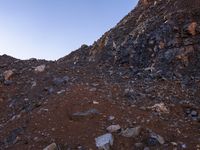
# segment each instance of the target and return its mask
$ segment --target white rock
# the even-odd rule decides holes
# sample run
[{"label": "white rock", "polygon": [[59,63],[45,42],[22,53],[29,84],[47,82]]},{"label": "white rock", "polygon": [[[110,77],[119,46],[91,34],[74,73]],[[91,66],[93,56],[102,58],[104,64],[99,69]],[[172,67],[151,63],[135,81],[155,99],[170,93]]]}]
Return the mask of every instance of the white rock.
[{"label": "white rock", "polygon": [[113,116],[109,116],[108,119],[110,121],[114,120],[116,118]]},{"label": "white rock", "polygon": [[56,143],[53,143],[49,145],[45,148],[42,150],[58,150]]},{"label": "white rock", "polygon": [[4,72],[3,75],[5,80],[9,80],[10,77],[14,74],[12,70],[8,70]]},{"label": "white rock", "polygon": [[128,138],[132,137],[136,137],[140,134],[141,130],[141,128],[139,125],[138,127],[132,128],[128,128],[122,131],[121,134],[121,135],[125,137],[130,137]]},{"label": "white rock", "polygon": [[113,134],[108,133],[106,134],[105,134],[96,138],[95,137],[96,145],[97,146],[99,150],[110,150],[110,148],[113,144],[114,138],[112,135]]},{"label": "white rock", "polygon": [[94,105],[98,105],[100,103],[96,101],[93,101],[93,102]]},{"label": "white rock", "polygon": [[38,66],[35,68],[35,72],[40,73],[38,72],[43,72],[45,70],[46,66],[44,65],[39,65],[41,66]]},{"label": "white rock", "polygon": [[119,131],[121,129],[120,125],[112,125],[108,127],[107,126],[107,131],[110,132],[110,133]]},{"label": "white rock", "polygon": [[167,107],[166,107],[164,103],[160,103],[156,104],[154,106],[150,107],[149,108],[157,112],[162,113],[169,113],[169,111]]}]

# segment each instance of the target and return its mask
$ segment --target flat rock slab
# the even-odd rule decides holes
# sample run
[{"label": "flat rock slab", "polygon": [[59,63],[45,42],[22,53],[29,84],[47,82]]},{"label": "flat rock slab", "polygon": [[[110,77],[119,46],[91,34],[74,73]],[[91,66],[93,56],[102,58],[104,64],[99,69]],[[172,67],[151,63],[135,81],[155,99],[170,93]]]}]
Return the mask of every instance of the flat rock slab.
[{"label": "flat rock slab", "polygon": [[94,117],[99,115],[101,113],[96,109],[89,109],[89,110],[81,112],[78,112],[74,113],[70,116],[72,120],[79,120],[86,119],[90,119]]}]

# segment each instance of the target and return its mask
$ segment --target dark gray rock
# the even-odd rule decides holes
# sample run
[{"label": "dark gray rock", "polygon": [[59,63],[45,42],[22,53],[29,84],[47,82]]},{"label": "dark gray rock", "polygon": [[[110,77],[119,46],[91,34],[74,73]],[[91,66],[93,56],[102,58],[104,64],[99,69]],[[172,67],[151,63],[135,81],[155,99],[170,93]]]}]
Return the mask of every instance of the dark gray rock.
[{"label": "dark gray rock", "polygon": [[5,80],[4,83],[4,85],[8,86],[12,84],[14,82],[10,80]]},{"label": "dark gray rock", "polygon": [[159,144],[158,140],[156,138],[150,137],[146,140],[146,144],[149,146],[155,146]]},{"label": "dark gray rock", "polygon": [[67,83],[69,81],[69,77],[67,76],[63,76],[65,77],[54,78],[53,80],[53,84],[57,86],[60,85]]},{"label": "dark gray rock", "polygon": [[193,117],[197,117],[198,116],[198,112],[194,110],[191,111],[191,116]]},{"label": "dark gray rock", "polygon": [[9,133],[9,134],[7,138],[6,138],[4,142],[6,146],[13,144],[15,144],[17,141],[17,137],[21,134],[23,133],[24,129],[22,128],[17,128],[13,130]]}]

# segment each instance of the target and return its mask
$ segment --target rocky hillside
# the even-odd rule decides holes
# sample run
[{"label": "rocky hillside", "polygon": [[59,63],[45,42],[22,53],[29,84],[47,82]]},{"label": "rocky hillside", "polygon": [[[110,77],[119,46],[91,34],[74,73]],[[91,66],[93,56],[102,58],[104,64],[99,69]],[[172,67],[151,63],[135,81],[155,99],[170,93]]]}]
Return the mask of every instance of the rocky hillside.
[{"label": "rocky hillside", "polygon": [[[93,46],[89,47],[83,46],[81,55],[76,53],[73,61],[81,61],[85,59],[90,62],[94,62],[98,65],[106,65],[120,67],[127,67],[136,70],[144,69],[147,70],[151,70],[154,76],[160,75],[171,78],[178,78],[186,75],[191,76],[199,76],[198,72],[200,68],[199,64],[200,25],[200,14],[199,10],[200,4],[198,0],[193,1],[181,0],[176,1],[172,0],[140,0],[136,8],[132,11],[115,27],[103,35]],[[84,50],[85,55],[82,54]]]},{"label": "rocky hillside", "polygon": [[195,0],[191,1],[185,0],[140,0],[137,6],[113,28],[107,32],[97,41],[91,46],[83,45],[77,50],[66,56],[56,61],[49,61],[33,59],[25,60],[19,60],[6,55],[0,56],[0,150],[37,150],[41,149],[48,150],[94,150],[98,149],[109,150],[156,150],[160,149],[173,150],[187,150],[200,149],[200,60],[200,0]]}]

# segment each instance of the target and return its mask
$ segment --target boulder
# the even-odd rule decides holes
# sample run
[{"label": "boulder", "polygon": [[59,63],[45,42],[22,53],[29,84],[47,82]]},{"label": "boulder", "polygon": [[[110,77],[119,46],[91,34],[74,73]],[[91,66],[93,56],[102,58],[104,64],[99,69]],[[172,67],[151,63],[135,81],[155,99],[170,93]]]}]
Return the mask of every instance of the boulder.
[{"label": "boulder", "polygon": [[112,134],[108,133],[106,134],[105,134],[96,138],[95,139],[97,148],[100,150],[110,150],[111,146],[112,146],[114,141],[114,136],[113,138]]}]

